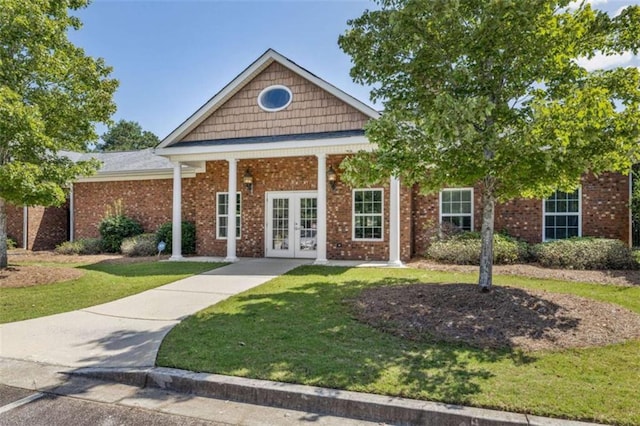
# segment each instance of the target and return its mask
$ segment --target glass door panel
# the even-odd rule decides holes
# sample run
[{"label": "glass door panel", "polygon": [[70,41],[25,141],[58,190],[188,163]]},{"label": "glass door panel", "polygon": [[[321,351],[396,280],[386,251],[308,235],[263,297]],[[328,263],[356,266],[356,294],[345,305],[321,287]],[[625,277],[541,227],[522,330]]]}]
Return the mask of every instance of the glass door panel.
[{"label": "glass door panel", "polygon": [[289,206],[290,200],[287,198],[274,198],[272,201],[272,226],[271,249],[276,250],[289,250]]},{"label": "glass door panel", "polygon": [[315,257],[316,245],[317,221],[317,197],[300,197],[297,204],[298,216],[298,220],[296,228],[297,233],[296,237],[297,237],[296,251],[303,255],[312,252]]}]

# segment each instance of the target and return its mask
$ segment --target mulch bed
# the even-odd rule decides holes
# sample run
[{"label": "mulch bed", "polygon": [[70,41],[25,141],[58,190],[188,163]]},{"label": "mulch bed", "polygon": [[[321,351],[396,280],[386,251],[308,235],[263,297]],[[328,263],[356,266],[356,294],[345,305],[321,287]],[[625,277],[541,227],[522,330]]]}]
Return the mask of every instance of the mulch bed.
[{"label": "mulch bed", "polygon": [[[640,270],[577,270],[545,268],[534,264],[516,264],[512,265],[494,265],[493,270],[494,274],[524,276],[543,279],[554,279],[566,281],[572,281],[630,286],[635,286],[640,285]],[[419,258],[409,261],[408,266],[418,268],[437,271],[454,272],[477,273],[479,268],[472,265],[458,265],[442,264],[425,259]]]},{"label": "mulch bed", "polygon": [[355,315],[361,322],[408,340],[462,343],[481,348],[516,348],[530,351],[549,350],[606,345],[640,337],[640,316],[619,306],[571,295],[551,293],[510,287],[494,287],[490,293],[480,293],[474,284],[412,284],[408,285],[376,287],[364,290],[353,303]]},{"label": "mulch bed", "polygon": [[[84,270],[70,267],[31,265],[27,264],[15,265],[14,262],[36,262],[43,263],[50,262],[60,264],[84,264],[107,263],[121,264],[154,261],[158,260],[158,256],[146,257],[128,257],[117,254],[95,255],[61,255],[48,251],[31,252],[22,250],[13,250],[9,252],[10,267],[0,270],[0,288],[14,288],[53,284],[79,278],[84,275]],[[160,259],[167,259],[166,255]]]},{"label": "mulch bed", "polygon": [[18,266],[10,266],[5,269],[0,269],[0,288],[9,288],[26,287],[50,284],[79,278],[84,275],[84,271],[79,269],[62,267],[53,267],[29,265],[25,266],[22,265]]},{"label": "mulch bed", "polygon": [[65,255],[57,254],[52,251],[40,251],[32,252],[18,249],[9,252],[9,263],[18,262],[44,262],[65,263],[84,264],[107,263],[121,264],[126,263],[133,263],[155,261],[161,259],[168,259],[170,255],[164,255],[158,258],[157,256],[143,257],[130,257],[119,254],[80,255]]}]

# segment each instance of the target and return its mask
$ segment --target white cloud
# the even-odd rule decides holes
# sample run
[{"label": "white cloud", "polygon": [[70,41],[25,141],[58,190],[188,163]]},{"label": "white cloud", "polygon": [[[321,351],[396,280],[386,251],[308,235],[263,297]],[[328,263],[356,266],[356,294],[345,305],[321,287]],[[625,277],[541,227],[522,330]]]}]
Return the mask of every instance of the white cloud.
[{"label": "white cloud", "polygon": [[620,7],[610,16],[615,17],[616,17],[620,15],[623,10],[629,6],[624,6]]},{"label": "white cloud", "polygon": [[[570,10],[577,9],[582,2],[582,0],[577,0],[570,2],[568,6],[566,7]],[[607,0],[587,0],[586,3],[590,4],[593,6],[604,4],[605,4],[609,1]]]},{"label": "white cloud", "polygon": [[584,68],[588,71],[592,71],[598,69],[605,69],[620,66],[627,64],[637,57],[630,52],[626,52],[620,55],[613,55],[607,56],[601,53],[597,54],[591,59],[584,58],[579,58],[577,61],[578,65]]}]

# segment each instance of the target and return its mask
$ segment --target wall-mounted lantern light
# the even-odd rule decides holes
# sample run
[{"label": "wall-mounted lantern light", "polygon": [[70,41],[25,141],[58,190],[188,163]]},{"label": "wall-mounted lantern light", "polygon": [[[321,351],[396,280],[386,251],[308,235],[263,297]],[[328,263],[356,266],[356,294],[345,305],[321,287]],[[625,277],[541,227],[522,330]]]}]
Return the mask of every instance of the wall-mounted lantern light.
[{"label": "wall-mounted lantern light", "polygon": [[247,168],[243,177],[243,183],[247,191],[253,194],[253,177],[250,172]]},{"label": "wall-mounted lantern light", "polygon": [[331,189],[334,193],[336,190],[337,178],[337,174],[333,168],[334,167],[330,166],[327,172],[327,178]]}]

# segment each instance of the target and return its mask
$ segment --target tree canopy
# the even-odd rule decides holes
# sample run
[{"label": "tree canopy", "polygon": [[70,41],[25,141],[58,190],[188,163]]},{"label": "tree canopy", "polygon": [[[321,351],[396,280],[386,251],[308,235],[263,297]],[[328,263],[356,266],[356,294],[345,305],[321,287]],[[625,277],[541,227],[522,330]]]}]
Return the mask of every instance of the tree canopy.
[{"label": "tree canopy", "polygon": [[481,185],[483,198],[482,253],[479,285],[484,289],[490,288],[493,232],[493,209],[496,201],[524,197],[546,197],[556,190],[574,190],[585,172],[619,171],[627,173],[640,154],[640,69],[633,67],[589,71],[580,65],[580,59],[598,55],[615,55],[630,51],[637,54],[640,44],[640,6],[629,6],[614,17],[593,8],[586,2],[570,8],[568,0],[431,0],[377,0],[378,8],[350,21],[348,30],[339,38],[339,45],[352,59],[351,75],[356,82],[373,86],[371,98],[384,104],[383,116],[367,126],[367,136],[377,147],[374,153],[362,153],[343,162],[346,179],[358,184],[370,184],[392,175],[400,177],[406,185],[419,184],[422,191],[436,191],[444,187]]},{"label": "tree canopy", "polygon": [[101,137],[103,142],[97,146],[97,150],[102,151],[121,151],[136,150],[155,147],[159,142],[159,138],[153,133],[149,131],[143,131],[139,123],[134,121],[120,120],[108,129]]},{"label": "tree canopy", "polygon": [[65,201],[65,191],[69,182],[78,175],[91,174],[98,165],[92,162],[74,163],[59,152],[63,150],[86,151],[89,143],[96,141],[95,124],[107,121],[115,109],[112,97],[118,81],[108,78],[111,70],[102,60],[87,56],[83,50],[73,45],[67,38],[67,31],[81,28],[81,21],[68,13],[87,6],[89,0],[67,0],[51,1],[29,0],[0,0],[0,126],[0,267],[6,267],[6,203],[17,205],[59,205]]}]

